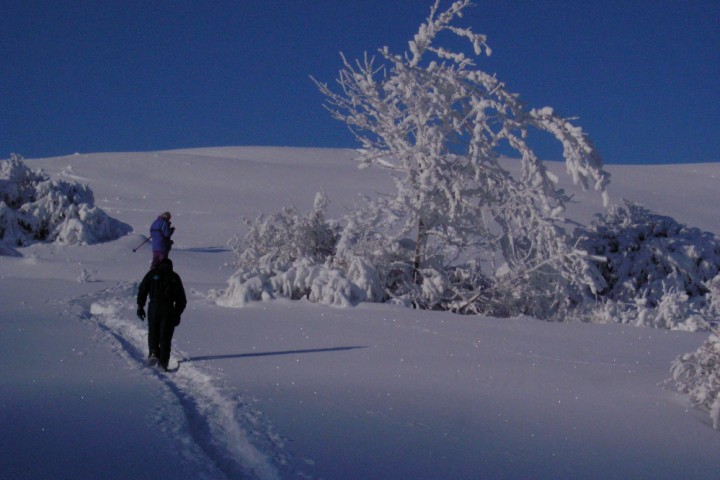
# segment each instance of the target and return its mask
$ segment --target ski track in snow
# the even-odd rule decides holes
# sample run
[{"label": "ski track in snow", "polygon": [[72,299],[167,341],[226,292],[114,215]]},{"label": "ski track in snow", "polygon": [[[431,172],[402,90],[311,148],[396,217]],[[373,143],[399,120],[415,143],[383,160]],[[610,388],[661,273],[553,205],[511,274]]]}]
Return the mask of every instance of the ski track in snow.
[{"label": "ski track in snow", "polygon": [[[257,411],[238,394],[222,384],[220,380],[202,369],[186,362],[188,356],[174,346],[169,373],[146,366],[147,332],[145,324],[134,318],[136,306],[133,301],[137,291],[137,283],[122,282],[98,293],[79,297],[68,302],[81,319],[91,324],[101,335],[101,339],[109,343],[114,351],[126,360],[130,368],[140,370],[160,383],[167,398],[158,408],[156,420],[175,435],[184,447],[183,455],[189,460],[197,462],[199,457],[206,456],[217,470],[206,477],[215,479],[220,471],[227,479],[244,478],[271,480],[286,477],[290,466],[289,456],[285,453],[283,441]],[[179,405],[184,415],[177,415],[176,410]]]}]

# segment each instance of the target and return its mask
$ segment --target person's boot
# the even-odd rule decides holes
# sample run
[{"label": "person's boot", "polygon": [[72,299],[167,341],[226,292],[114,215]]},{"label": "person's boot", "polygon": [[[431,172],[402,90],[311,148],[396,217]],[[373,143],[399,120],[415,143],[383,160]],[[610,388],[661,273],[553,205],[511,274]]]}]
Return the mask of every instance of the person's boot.
[{"label": "person's boot", "polygon": [[148,361],[147,362],[149,366],[155,366],[158,362],[158,357],[156,353],[151,351],[148,357]]}]

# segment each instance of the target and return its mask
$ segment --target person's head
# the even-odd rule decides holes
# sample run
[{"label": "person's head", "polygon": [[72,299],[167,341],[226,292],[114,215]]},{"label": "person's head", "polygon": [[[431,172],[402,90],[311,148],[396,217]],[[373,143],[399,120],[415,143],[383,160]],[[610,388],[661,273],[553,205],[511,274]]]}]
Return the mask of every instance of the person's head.
[{"label": "person's head", "polygon": [[166,211],[167,212],[165,212],[161,214],[161,218],[165,219],[169,221],[171,218],[171,213]]},{"label": "person's head", "polygon": [[161,260],[158,265],[160,267],[167,268],[171,270],[173,269],[173,265],[172,261],[168,258],[165,258]]}]

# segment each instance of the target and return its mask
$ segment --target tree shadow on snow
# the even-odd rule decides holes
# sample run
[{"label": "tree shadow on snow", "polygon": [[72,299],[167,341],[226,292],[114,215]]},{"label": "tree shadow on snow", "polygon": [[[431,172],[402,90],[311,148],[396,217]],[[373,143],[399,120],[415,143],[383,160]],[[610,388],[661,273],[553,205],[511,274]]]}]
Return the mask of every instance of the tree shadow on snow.
[{"label": "tree shadow on snow", "polygon": [[196,356],[181,360],[179,363],[190,362],[230,359],[272,356],[284,355],[303,354],[314,353],[333,352],[346,351],[350,350],[368,348],[367,346],[348,346],[346,347],[323,348],[313,349],[309,349],[282,351],[266,352],[248,353],[236,354],[218,355]]}]

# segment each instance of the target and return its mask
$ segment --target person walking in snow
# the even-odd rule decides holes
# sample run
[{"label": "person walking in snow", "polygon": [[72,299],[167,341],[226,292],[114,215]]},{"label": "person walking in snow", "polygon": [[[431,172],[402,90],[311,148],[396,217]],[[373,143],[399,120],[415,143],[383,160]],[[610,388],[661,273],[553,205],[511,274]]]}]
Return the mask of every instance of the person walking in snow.
[{"label": "person walking in snow", "polygon": [[150,229],[150,233],[152,244],[152,259],[151,268],[156,268],[162,259],[168,258],[169,252],[173,243],[171,237],[176,229],[171,226],[171,216],[170,212],[164,212],[153,222]]},{"label": "person walking in snow", "polygon": [[145,305],[147,298],[150,298],[147,315],[148,325],[148,345],[149,349],[148,362],[151,366],[157,364],[167,372],[171,350],[171,343],[175,328],[180,324],[181,316],[187,304],[184,288],[180,277],[173,269],[172,261],[166,257],[159,262],[157,267],[150,270],[144,277],[139,286],[137,298],[138,309],[137,314],[141,321],[146,318]]}]

